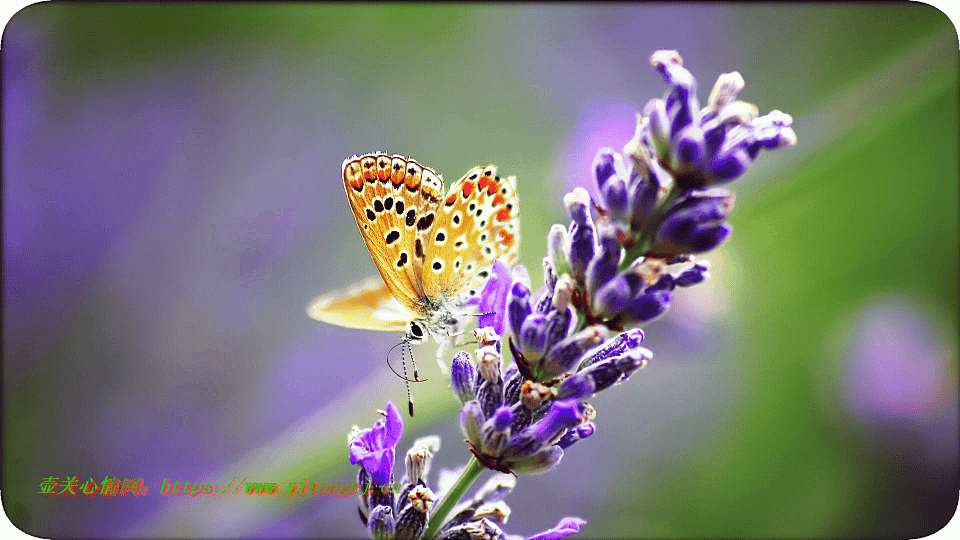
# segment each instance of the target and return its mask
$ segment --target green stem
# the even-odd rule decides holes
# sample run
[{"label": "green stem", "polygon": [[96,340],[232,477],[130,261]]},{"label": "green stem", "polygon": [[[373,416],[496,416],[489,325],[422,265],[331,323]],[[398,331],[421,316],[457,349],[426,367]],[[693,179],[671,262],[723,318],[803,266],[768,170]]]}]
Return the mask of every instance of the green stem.
[{"label": "green stem", "polygon": [[421,538],[424,540],[432,540],[436,535],[444,521],[448,513],[453,509],[463,496],[466,491],[473,483],[484,469],[475,456],[471,455],[471,457],[462,473],[451,489],[438,504],[433,512],[429,517],[428,524]]}]

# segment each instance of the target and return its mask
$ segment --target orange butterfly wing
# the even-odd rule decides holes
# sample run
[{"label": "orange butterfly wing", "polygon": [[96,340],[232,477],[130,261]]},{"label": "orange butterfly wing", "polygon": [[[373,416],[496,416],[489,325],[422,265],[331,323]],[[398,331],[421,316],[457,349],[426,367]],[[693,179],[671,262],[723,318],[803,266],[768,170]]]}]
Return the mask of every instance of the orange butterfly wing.
[{"label": "orange butterfly wing", "polygon": [[451,187],[436,212],[436,221],[428,231],[418,232],[418,237],[422,236],[425,247],[425,255],[422,276],[424,294],[430,298],[450,298],[459,294],[473,295],[489,275],[489,268],[495,259],[502,258],[510,266],[516,263],[519,255],[519,205],[514,183],[516,177],[500,178],[494,165],[472,168]]},{"label": "orange butterfly wing", "polygon": [[433,213],[442,196],[442,181],[432,170],[421,166],[413,160],[381,153],[350,157],[344,161],[342,168],[344,188],[362,237],[388,289],[403,306],[418,315],[423,315],[423,292],[421,278],[421,267],[423,256],[423,246],[417,243],[417,230],[423,230],[427,222],[434,220]]}]

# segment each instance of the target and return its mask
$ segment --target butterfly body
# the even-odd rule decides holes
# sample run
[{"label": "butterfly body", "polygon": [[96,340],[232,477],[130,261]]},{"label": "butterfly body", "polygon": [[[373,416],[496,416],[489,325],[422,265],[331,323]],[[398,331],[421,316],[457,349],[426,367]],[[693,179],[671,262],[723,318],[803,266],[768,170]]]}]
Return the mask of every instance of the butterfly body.
[{"label": "butterfly body", "polygon": [[448,335],[460,324],[454,310],[467,297],[476,293],[489,274],[494,259],[501,258],[511,265],[516,262],[519,252],[519,210],[513,178],[500,178],[494,165],[472,168],[444,194],[442,179],[432,170],[402,156],[372,153],[348,158],[342,165],[343,186],[358,228],[382,278],[379,282],[369,280],[347,291],[317,297],[307,311],[316,320],[351,328],[406,332],[406,341],[422,341],[429,333],[437,336]]}]

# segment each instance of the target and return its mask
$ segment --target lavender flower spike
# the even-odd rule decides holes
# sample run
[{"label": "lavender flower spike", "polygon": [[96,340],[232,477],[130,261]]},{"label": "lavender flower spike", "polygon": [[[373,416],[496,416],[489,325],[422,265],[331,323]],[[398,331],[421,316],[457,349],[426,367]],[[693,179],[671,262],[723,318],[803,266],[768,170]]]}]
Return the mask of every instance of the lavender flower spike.
[{"label": "lavender flower spike", "polygon": [[350,463],[354,465],[361,465],[377,485],[383,485],[390,482],[395,458],[395,448],[403,434],[403,425],[402,418],[397,408],[392,402],[388,402],[382,419],[378,419],[371,428],[363,429],[355,426],[348,436],[348,441],[350,452]]}]

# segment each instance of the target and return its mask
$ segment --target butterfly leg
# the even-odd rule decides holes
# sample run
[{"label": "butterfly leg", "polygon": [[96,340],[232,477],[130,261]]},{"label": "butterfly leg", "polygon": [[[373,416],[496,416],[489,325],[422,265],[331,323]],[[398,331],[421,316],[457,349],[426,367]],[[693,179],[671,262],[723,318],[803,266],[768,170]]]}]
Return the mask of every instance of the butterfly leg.
[{"label": "butterfly leg", "polygon": [[450,336],[436,336],[436,340],[438,344],[436,355],[436,359],[442,374],[447,375],[449,374],[449,369],[443,360],[443,358],[447,351],[451,349],[451,343],[454,339]]}]

